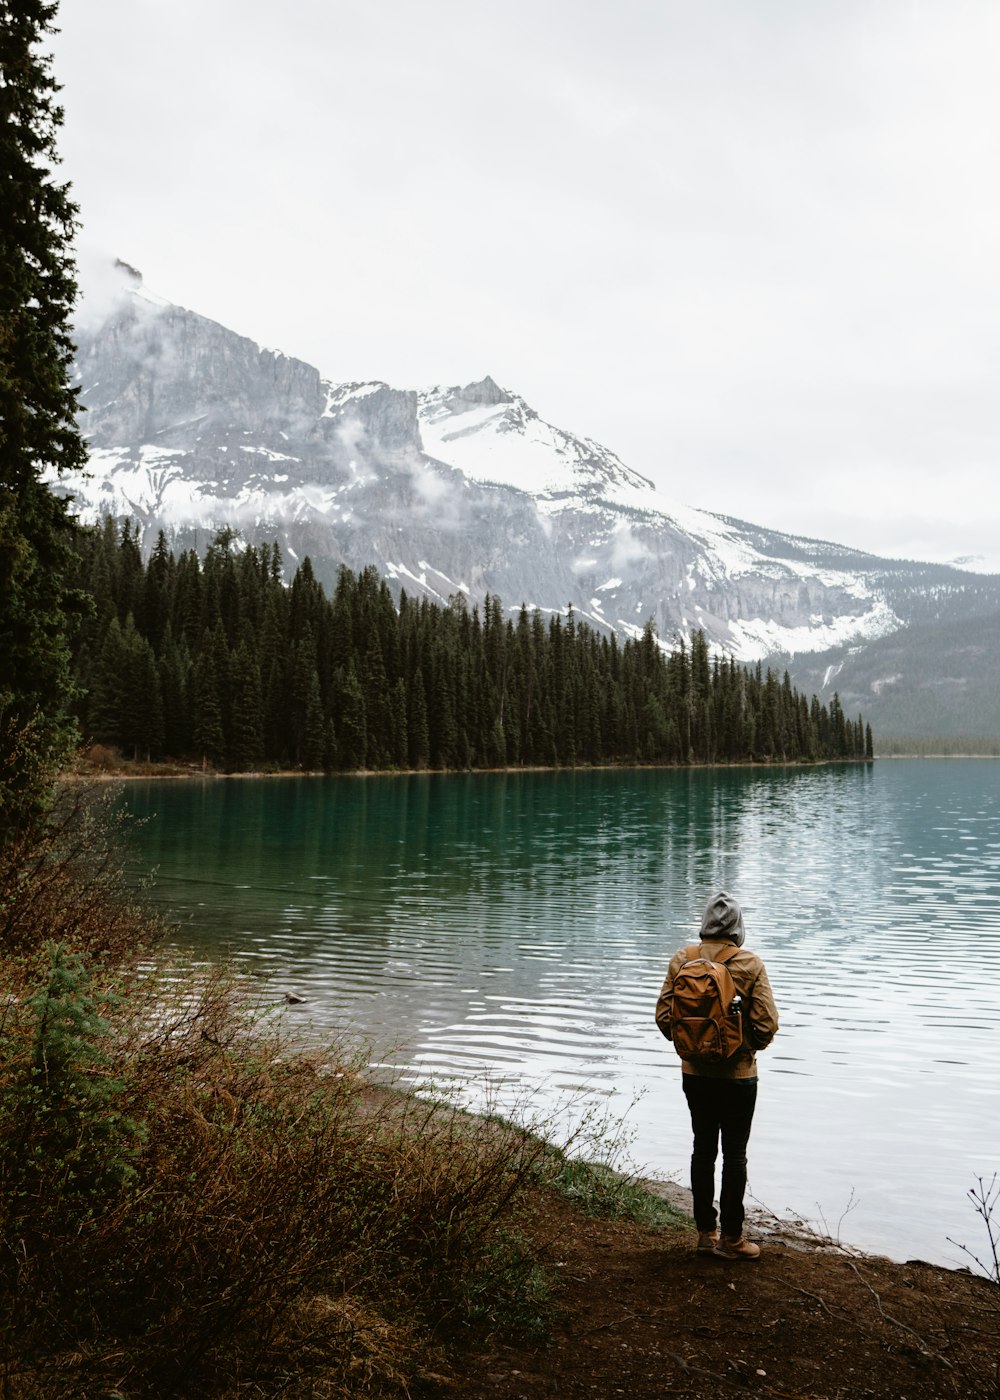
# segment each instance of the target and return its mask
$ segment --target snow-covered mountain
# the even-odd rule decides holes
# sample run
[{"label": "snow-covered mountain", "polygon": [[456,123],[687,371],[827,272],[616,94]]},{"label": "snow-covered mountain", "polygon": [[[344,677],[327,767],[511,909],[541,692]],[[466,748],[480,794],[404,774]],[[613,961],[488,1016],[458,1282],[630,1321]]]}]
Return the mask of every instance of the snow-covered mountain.
[{"label": "snow-covered mountain", "polygon": [[119,283],[104,316],[83,318],[77,330],[77,366],[90,454],[89,474],[63,480],[84,519],[127,515],[141,521],[147,546],[162,528],[175,546],[203,545],[221,525],[235,525],[249,541],[278,539],[293,562],[309,555],[319,578],[331,584],[341,563],[357,569],[374,562],[397,589],[444,599],[460,590],[475,599],[498,594],[506,607],[573,608],[597,627],[634,635],[652,617],[662,639],[702,626],[713,643],[747,661],[781,653],[823,652],[894,633],[910,624],[1000,611],[1000,580],[946,567],[884,560],[828,542],[795,538],[670,500],[605,447],[549,424],[518,396],[488,378],[464,386],[402,391],[382,383],[332,383],[307,364],[261,347],[215,323],[146,294],[138,275],[119,265]]}]

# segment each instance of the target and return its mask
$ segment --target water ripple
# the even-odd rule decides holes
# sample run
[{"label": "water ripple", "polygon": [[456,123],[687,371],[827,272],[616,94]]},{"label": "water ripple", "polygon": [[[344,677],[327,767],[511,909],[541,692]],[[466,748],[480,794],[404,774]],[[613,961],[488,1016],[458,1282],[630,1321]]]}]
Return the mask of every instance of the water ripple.
[{"label": "water ripple", "polygon": [[377,1052],[410,1079],[455,1079],[475,1101],[486,1075],[512,1100],[525,1093],[552,1107],[570,1085],[649,1104],[635,1111],[637,1159],[654,1172],[681,1168],[690,1149],[673,1056],[652,1025],[652,1011],[669,954],[695,934],[701,902],[713,888],[729,887],[744,903],[750,943],[764,953],[783,1015],[782,1034],[762,1063],[761,1126],[754,1131],[753,1170],[770,1206],[808,1216],[818,1200],[829,1218],[853,1187],[863,1203],[850,1218],[857,1242],[891,1253],[950,1260],[945,1237],[968,1238],[975,1226],[962,1215],[972,1172],[1000,1166],[1000,1092],[994,1067],[1000,1040],[1000,999],[992,990],[1000,963],[1000,766],[988,763],[896,763],[867,768],[682,773],[481,775],[473,777],[130,786],[127,799],[138,815],[164,814],[139,831],[136,869],[159,866],[155,897],[178,921],[178,939],[203,957],[224,949],[277,986],[306,996],[293,1024],[321,1040],[350,1022],[387,1049]]}]

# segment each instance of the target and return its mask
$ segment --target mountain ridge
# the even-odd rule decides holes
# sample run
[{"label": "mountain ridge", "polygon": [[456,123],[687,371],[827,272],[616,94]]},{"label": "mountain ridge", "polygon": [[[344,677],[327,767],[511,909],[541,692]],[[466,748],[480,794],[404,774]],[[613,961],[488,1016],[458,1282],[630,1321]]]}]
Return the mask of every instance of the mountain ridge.
[{"label": "mountain ridge", "polygon": [[839,543],[790,534],[677,503],[601,444],[550,424],[517,394],[488,375],[464,385],[401,390],[378,380],[336,383],[302,360],[268,349],[206,318],[153,297],[130,275],[122,278],[105,316],[83,318],[77,332],[77,371],[91,456],[89,476],[63,480],[85,521],[109,514],[138,520],[147,549],[161,528],[174,546],[206,545],[208,534],[228,524],[252,542],[277,539],[292,561],[309,554],[318,579],[331,586],[342,563],[357,570],[374,561],[393,588],[444,600],[459,590],[473,599],[499,595],[507,607],[576,612],[597,628],[636,636],[650,618],[665,640],[701,627],[714,648],[746,661],[837,651],[902,632],[913,623],[941,622],[1000,611],[1000,578],[941,565],[881,558]]}]

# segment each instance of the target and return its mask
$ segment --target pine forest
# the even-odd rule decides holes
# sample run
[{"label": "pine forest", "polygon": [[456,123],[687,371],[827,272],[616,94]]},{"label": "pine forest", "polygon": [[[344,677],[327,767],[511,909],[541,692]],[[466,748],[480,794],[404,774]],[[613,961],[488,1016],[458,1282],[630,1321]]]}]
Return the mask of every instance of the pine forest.
[{"label": "pine forest", "polygon": [[524,607],[510,617],[498,597],[487,596],[481,611],[458,592],[445,605],[401,595],[397,605],[374,565],[356,574],[344,567],[329,598],[305,558],[286,586],[279,546],[248,546],[231,529],[218,532],[202,558],[191,548],[174,557],[162,533],[147,562],[141,556],[138,527],[108,520],[77,537],[77,588],[93,600],[74,638],[76,716],[85,741],[115,748],[129,759],[182,761],[229,771],[447,769],[547,766],[863,760],[872,756],[871,727],[845,716],[836,694],[828,708],[795,692],[785,676],[711,655],[702,632],[663,649],[650,623],[635,640],[600,634],[568,612],[547,618]]}]

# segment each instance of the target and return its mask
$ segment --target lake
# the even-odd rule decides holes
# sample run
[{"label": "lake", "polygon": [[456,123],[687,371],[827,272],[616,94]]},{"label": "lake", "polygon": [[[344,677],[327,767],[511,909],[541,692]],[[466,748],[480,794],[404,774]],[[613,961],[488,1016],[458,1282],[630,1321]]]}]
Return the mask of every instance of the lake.
[{"label": "lake", "polygon": [[825,1223],[846,1242],[896,1258],[967,1263],[949,1238],[982,1254],[986,1231],[965,1196],[977,1177],[1000,1169],[1000,765],[986,760],[893,760],[866,766],[767,769],[665,770],[130,782],[123,799],[146,822],[135,834],[134,870],[158,867],[151,899],[178,921],[177,943],[202,959],[229,953],[276,991],[306,998],[288,1016],[305,1035],[324,1037],[343,1027],[372,1039],[380,1062],[397,1066],[406,1082],[453,1082],[473,1105],[488,1092],[556,1113],[570,1092],[629,1116],[632,1160],[648,1175],[686,1180],[690,1137],[677,1057],[653,1024],[653,1009],[671,952],[695,938],[704,901],[722,887],[743,903],[748,943],[765,958],[782,1017],[780,1037],[759,1059],[761,1084],[749,1156],[753,1200],[776,1213]]}]

